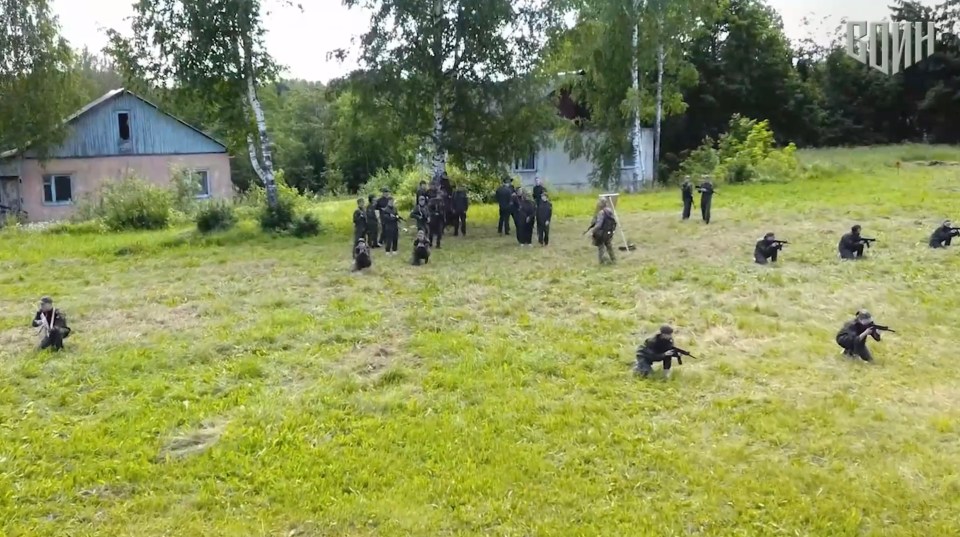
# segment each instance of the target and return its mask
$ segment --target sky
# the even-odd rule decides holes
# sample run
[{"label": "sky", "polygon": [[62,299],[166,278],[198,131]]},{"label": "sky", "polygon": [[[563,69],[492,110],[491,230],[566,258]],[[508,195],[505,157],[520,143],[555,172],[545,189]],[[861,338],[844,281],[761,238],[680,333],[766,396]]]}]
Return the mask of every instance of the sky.
[{"label": "sky", "polygon": [[[370,18],[365,12],[344,8],[340,0],[301,0],[304,9],[302,13],[294,8],[277,8],[264,20],[268,31],[267,48],[277,61],[288,67],[284,76],[324,82],[345,75],[358,67],[355,53],[344,62],[327,58],[328,53],[338,48],[357,49],[353,43],[367,28]],[[843,17],[853,20],[876,21],[885,19],[889,12],[887,6],[890,2],[883,0],[767,0],[782,16],[786,35],[791,39],[811,37],[822,43],[829,42],[833,30]],[[124,33],[129,33],[129,23],[124,19],[132,13],[131,6],[134,0],[53,0],[53,10],[58,15],[63,35],[77,48],[86,47],[97,52],[106,44],[105,29],[115,28]],[[932,6],[941,0],[921,0],[922,4]],[[804,18],[810,18],[813,24],[809,28],[804,25]]]}]

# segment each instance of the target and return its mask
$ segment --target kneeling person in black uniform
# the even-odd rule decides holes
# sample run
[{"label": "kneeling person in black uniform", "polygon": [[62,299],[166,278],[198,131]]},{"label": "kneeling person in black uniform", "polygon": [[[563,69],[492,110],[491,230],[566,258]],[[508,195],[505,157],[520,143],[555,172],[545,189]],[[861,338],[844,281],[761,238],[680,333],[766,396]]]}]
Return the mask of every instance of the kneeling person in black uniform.
[{"label": "kneeling person in black uniform", "polygon": [[960,228],[954,228],[949,220],[943,222],[932,234],[930,238],[929,245],[932,248],[943,248],[951,245],[952,238],[960,236]]},{"label": "kneeling person in black uniform", "polygon": [[427,264],[429,262],[430,252],[430,242],[423,230],[419,230],[413,244],[414,245],[412,261],[413,265]]},{"label": "kneeling person in black uniform", "polygon": [[644,377],[648,377],[652,370],[653,363],[662,362],[665,377],[670,378],[673,357],[677,357],[678,364],[682,365],[681,351],[674,346],[673,329],[667,325],[663,325],[657,334],[645,340],[643,344],[638,349],[636,355],[636,364],[634,372]]},{"label": "kneeling person in black uniform", "polygon": [[66,316],[61,312],[53,307],[53,300],[49,297],[43,297],[40,303],[40,307],[33,320],[32,325],[34,327],[40,328],[40,336],[39,349],[44,350],[51,347],[54,351],[59,351],[63,349],[63,340],[70,336],[71,330],[67,325]]},{"label": "kneeling person in black uniform", "polygon": [[363,238],[360,238],[357,243],[354,250],[354,270],[357,271],[369,268],[372,264],[371,251],[369,246]]},{"label": "kneeling person in black uniform", "polygon": [[876,341],[880,341],[880,331],[895,332],[888,327],[875,324],[870,313],[864,310],[857,312],[854,319],[845,323],[835,338],[838,345],[844,349],[843,354],[849,357],[858,357],[871,364],[874,360],[871,353],[867,347],[866,338],[871,337]]},{"label": "kneeling person in black uniform", "polygon": [[778,257],[778,252],[789,242],[777,240],[774,233],[771,232],[764,235],[764,237],[756,243],[754,255],[756,264],[766,264],[769,262],[776,262]]}]

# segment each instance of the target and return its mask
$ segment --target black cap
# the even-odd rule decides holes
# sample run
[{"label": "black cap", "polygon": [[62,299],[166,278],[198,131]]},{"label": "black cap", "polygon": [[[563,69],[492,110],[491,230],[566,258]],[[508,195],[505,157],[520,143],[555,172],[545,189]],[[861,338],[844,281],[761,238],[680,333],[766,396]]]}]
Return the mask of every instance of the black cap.
[{"label": "black cap", "polygon": [[668,335],[672,335],[674,331],[672,327],[668,325],[662,325],[660,328],[660,334]]},{"label": "black cap", "polygon": [[43,296],[40,300],[41,305],[42,304],[53,304],[53,301],[51,297],[47,296]]},{"label": "black cap", "polygon": [[862,229],[860,225],[859,224],[857,225],[852,226],[851,230],[852,231],[850,232],[857,233]]}]

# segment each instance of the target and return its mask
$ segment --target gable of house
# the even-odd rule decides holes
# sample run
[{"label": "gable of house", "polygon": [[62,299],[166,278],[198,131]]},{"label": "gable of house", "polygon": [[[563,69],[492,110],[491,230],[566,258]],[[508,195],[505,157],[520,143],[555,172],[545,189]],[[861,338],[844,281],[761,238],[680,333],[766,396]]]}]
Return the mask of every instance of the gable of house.
[{"label": "gable of house", "polygon": [[[126,90],[112,91],[79,111],[67,120],[68,133],[63,143],[49,151],[46,158],[51,159],[126,156],[185,155],[198,154],[227,153],[227,148],[223,144],[176,118],[159,110],[155,105]],[[37,158],[36,151],[29,150],[23,155],[27,158]]]}]

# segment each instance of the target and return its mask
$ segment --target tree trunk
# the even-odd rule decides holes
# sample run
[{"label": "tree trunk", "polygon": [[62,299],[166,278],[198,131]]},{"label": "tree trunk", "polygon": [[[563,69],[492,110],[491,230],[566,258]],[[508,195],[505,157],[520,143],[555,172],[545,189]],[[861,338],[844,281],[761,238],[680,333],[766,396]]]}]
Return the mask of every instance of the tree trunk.
[{"label": "tree trunk", "polygon": [[275,207],[278,203],[278,196],[268,135],[265,118],[261,104],[256,93],[256,86],[252,74],[248,72],[247,77],[247,97],[254,114],[256,121],[258,137],[260,142],[263,165],[261,169],[262,178],[266,190],[268,206]]},{"label": "tree trunk", "polygon": [[446,155],[445,144],[443,143],[444,129],[444,121],[442,104],[440,92],[437,91],[434,101],[434,108],[433,112],[434,118],[434,122],[432,134],[433,148],[432,165],[433,181],[437,183],[445,172],[446,174]]},{"label": "tree trunk", "polygon": [[264,172],[260,164],[258,155],[257,154],[254,140],[252,135],[247,135],[247,141],[250,161],[254,172],[261,181],[265,183],[264,176]]},{"label": "tree trunk", "polygon": [[663,76],[665,56],[665,50],[663,45],[659,45],[657,52],[657,75],[656,106],[653,164],[652,176],[654,181],[658,181],[658,173],[661,150],[661,130],[663,110]]},{"label": "tree trunk", "polygon": [[638,190],[644,178],[642,156],[642,136],[640,94],[641,87],[640,82],[639,55],[638,45],[639,39],[639,23],[635,21],[633,30],[632,43],[633,64],[632,71],[632,84],[637,97],[633,112],[632,145],[633,159],[634,157],[633,179],[631,187],[632,192]]}]

